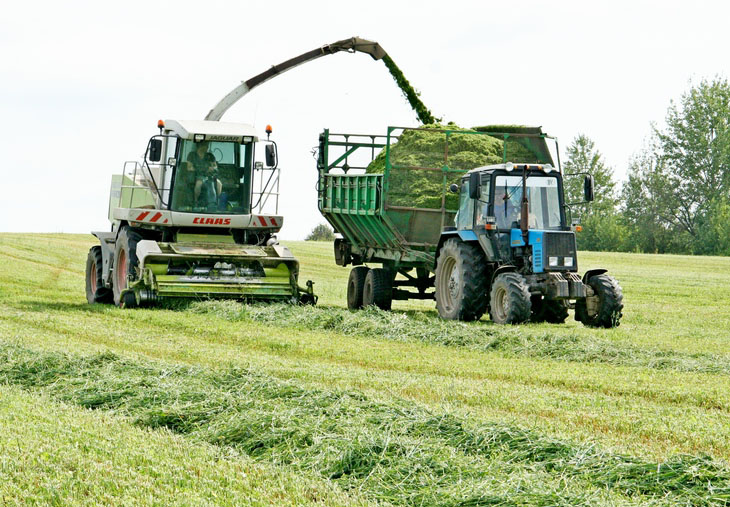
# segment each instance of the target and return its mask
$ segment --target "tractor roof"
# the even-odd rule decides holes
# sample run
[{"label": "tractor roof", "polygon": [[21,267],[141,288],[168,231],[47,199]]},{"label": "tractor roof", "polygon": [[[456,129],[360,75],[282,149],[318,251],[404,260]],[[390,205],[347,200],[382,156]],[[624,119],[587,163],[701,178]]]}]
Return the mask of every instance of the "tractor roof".
[{"label": "tractor roof", "polygon": [[165,129],[179,136],[184,139],[194,139],[195,134],[204,134],[206,140],[233,141],[241,142],[243,137],[253,137],[253,141],[258,141],[257,131],[252,125],[240,123],[199,120],[165,120]]},{"label": "tractor roof", "polygon": [[[554,167],[550,164],[521,164],[523,163],[514,164],[511,162],[506,163],[502,163],[479,167],[470,170],[467,174],[475,172],[492,172],[498,170],[503,170],[509,172],[513,171],[513,166],[517,165],[518,166],[522,167],[523,165],[527,165],[534,169],[539,167],[541,168],[545,168],[545,172],[549,173],[554,171],[557,172],[557,168]],[[519,171],[515,171],[515,174],[520,174]],[[508,165],[510,166],[508,169]]]}]

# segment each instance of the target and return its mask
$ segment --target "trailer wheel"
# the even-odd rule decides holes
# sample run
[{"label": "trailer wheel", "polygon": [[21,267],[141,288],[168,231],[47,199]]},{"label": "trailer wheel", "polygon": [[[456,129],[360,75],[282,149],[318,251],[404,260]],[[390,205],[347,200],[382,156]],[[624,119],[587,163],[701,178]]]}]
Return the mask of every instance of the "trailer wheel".
[{"label": "trailer wheel", "polygon": [[109,288],[104,287],[103,278],[103,261],[101,247],[97,245],[90,249],[87,257],[86,270],[86,296],[89,304],[100,303],[113,303],[113,293]]},{"label": "trailer wheel", "polygon": [[363,306],[365,307],[373,305],[383,310],[390,310],[392,306],[392,276],[389,270],[382,268],[374,268],[368,270],[365,279],[363,290]]},{"label": "trailer wheel", "polygon": [[478,247],[453,239],[448,239],[439,251],[434,281],[436,305],[439,314],[443,319],[470,321],[479,319],[486,312],[487,300],[487,285],[486,266],[482,252]]},{"label": "trailer wheel", "polygon": [[533,322],[544,322],[558,324],[564,323],[568,316],[568,306],[566,302],[561,300],[556,300],[546,299],[541,296],[533,296],[531,299],[531,316],[530,320]]},{"label": "trailer wheel", "polygon": [[128,308],[136,306],[136,299],[133,294],[127,293],[122,298],[122,291],[127,288],[128,281],[130,276],[134,279],[138,277],[137,269],[138,267],[138,259],[136,253],[136,247],[138,242],[142,239],[140,235],[131,229],[124,227],[119,233],[115,246],[113,276],[113,290],[114,302],[117,306]]},{"label": "trailer wheel", "polygon": [[531,301],[529,289],[523,277],[517,273],[511,272],[506,272],[498,275],[493,283],[490,298],[490,316],[492,321],[499,324],[517,324],[525,322],[530,318],[531,312]]},{"label": "trailer wheel", "polygon": [[596,327],[611,328],[618,327],[622,316],[623,302],[622,290],[618,282],[613,277],[603,274],[591,276],[588,281],[588,285],[593,289],[595,295],[598,299],[597,308],[594,314],[588,310],[588,305],[586,299],[576,301],[575,315],[575,319],[580,322],[589,327]]},{"label": "trailer wheel", "polygon": [[365,280],[369,269],[367,266],[358,266],[351,269],[348,281],[347,292],[347,301],[348,309],[353,310],[361,309],[363,306],[363,292],[365,284]]}]

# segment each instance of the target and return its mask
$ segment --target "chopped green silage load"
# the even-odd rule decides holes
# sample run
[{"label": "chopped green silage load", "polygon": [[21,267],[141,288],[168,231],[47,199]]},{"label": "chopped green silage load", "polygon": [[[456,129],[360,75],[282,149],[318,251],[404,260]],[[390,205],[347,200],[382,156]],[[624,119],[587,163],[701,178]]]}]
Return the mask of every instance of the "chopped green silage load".
[{"label": "chopped green silage load", "polygon": [[[465,171],[505,161],[531,163],[548,162],[539,145],[531,142],[531,138],[512,137],[504,141],[502,133],[531,133],[536,131],[534,127],[514,126],[489,126],[466,129],[454,125],[426,124],[420,130],[407,129],[402,132],[396,142],[391,140],[390,151],[391,172],[389,178],[388,204],[395,206],[440,209],[444,193],[446,198],[446,209],[455,210],[458,206],[458,195],[448,192],[449,185],[459,182],[462,173],[443,173],[444,168],[455,171]],[[384,173],[386,165],[386,152],[384,148],[367,167],[367,173]],[[415,168],[428,168],[437,170],[424,170]]]}]

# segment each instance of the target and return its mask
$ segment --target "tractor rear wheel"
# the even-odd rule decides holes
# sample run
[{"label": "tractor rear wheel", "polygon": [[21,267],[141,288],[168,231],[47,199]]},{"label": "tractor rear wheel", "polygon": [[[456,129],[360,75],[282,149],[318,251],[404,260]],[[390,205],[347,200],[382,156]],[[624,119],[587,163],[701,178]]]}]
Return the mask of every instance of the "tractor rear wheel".
[{"label": "tractor rear wheel", "polygon": [[530,320],[533,322],[544,322],[558,324],[564,323],[568,316],[568,306],[566,302],[562,300],[557,300],[547,299],[541,296],[533,296],[531,299],[531,315]]},{"label": "tractor rear wheel", "polygon": [[363,306],[363,292],[365,283],[365,279],[369,270],[368,266],[357,266],[351,269],[348,281],[347,292],[347,301],[348,309],[353,310],[361,309]]},{"label": "tractor rear wheel", "polygon": [[86,270],[86,296],[89,304],[100,303],[113,303],[113,294],[111,290],[104,286],[103,277],[103,262],[101,246],[97,245],[90,249],[87,257]]},{"label": "tractor rear wheel", "polygon": [[392,292],[393,278],[391,272],[387,269],[381,268],[368,269],[365,279],[363,290],[363,306],[365,307],[373,305],[383,310],[390,310],[392,306]]},{"label": "tractor rear wheel", "polygon": [[622,316],[623,302],[622,290],[618,282],[612,277],[605,274],[602,274],[589,277],[588,284],[594,291],[594,297],[598,298],[597,306],[595,312],[589,312],[586,299],[576,301],[575,315],[575,319],[580,322],[589,327],[596,327],[611,328],[618,327]]},{"label": "tractor rear wheel", "polygon": [[530,318],[531,312],[531,301],[529,289],[524,279],[520,274],[512,272],[498,274],[493,283],[490,298],[490,316],[492,321],[498,324],[517,324],[525,322]]},{"label": "tractor rear wheel", "polygon": [[477,246],[465,243],[455,239],[449,239],[443,245],[439,251],[434,281],[436,305],[439,315],[444,319],[468,321],[477,320],[485,313],[487,305],[487,269],[483,254]]},{"label": "tractor rear wheel", "polygon": [[118,306],[125,308],[130,308],[136,306],[136,299],[132,293],[126,293],[122,297],[122,292],[127,288],[130,276],[132,280],[139,278],[138,267],[138,259],[136,253],[137,244],[142,238],[138,233],[125,226],[119,233],[116,241],[114,257],[113,280],[113,289],[114,303]]}]

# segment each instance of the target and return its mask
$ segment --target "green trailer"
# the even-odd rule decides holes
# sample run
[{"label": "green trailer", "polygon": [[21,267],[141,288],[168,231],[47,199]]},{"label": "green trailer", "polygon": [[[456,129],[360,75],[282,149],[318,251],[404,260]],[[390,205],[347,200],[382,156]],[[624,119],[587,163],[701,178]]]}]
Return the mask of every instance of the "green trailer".
[{"label": "green trailer", "polygon": [[[353,265],[348,282],[348,308],[355,309],[370,305],[389,310],[393,300],[433,299],[442,318],[474,321],[488,311],[494,321],[501,323],[532,321],[564,322],[568,308],[576,308],[576,318],[588,325],[607,327],[618,325],[623,305],[620,285],[600,268],[578,277],[574,229],[569,223],[569,204],[564,202],[557,141],[537,127],[489,126],[469,130],[389,127],[385,135],[336,134],[326,130],[320,135],[318,154],[318,202],[320,211],[339,235],[334,244],[336,263],[341,266]],[[585,175],[586,202],[592,200],[593,180]]]}]

